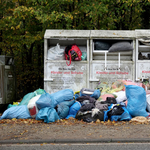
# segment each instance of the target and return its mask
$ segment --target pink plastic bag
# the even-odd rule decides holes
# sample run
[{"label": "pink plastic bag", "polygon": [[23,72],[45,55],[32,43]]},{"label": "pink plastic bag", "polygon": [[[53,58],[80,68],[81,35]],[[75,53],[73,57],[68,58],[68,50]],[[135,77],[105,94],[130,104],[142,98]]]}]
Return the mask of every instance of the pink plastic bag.
[{"label": "pink plastic bag", "polygon": [[[130,80],[123,80],[121,81],[125,84],[123,85],[134,85],[142,87],[142,83],[137,83]],[[124,86],[123,91],[125,91],[125,87]]]}]

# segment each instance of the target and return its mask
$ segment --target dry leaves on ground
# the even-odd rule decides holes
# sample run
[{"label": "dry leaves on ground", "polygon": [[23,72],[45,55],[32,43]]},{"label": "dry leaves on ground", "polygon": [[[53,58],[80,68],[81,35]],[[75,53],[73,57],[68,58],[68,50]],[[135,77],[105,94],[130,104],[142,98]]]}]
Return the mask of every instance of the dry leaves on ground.
[{"label": "dry leaves on ground", "polygon": [[[147,118],[143,117],[142,118],[140,117],[134,118],[130,120],[132,121],[110,121],[110,120],[103,122],[105,121],[96,120],[98,121],[89,123],[85,122],[82,120],[78,120],[74,118],[70,117],[72,118],[66,119],[57,120],[56,122],[51,123],[49,124],[64,125],[70,125],[81,124],[85,125],[88,124],[97,125],[99,124],[107,126],[118,126],[126,124],[149,124],[150,121]],[[12,119],[4,119],[0,120],[0,124],[44,124],[46,123],[42,120],[28,119],[18,119],[14,118]]]}]

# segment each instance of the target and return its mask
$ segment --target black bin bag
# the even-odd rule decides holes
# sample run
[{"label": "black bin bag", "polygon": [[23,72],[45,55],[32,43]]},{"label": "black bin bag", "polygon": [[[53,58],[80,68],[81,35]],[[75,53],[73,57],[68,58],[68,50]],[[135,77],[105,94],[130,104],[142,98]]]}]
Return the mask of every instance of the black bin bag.
[{"label": "black bin bag", "polygon": [[96,40],[94,43],[94,50],[108,50],[110,47],[111,46],[110,43],[109,43],[105,41],[100,40]]}]

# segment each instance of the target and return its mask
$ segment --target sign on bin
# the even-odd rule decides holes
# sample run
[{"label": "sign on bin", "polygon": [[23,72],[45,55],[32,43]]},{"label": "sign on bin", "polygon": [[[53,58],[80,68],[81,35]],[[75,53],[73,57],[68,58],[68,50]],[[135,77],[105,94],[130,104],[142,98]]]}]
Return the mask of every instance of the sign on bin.
[{"label": "sign on bin", "polygon": [[107,64],[107,69],[105,69],[105,64],[102,63],[102,64],[93,63],[90,71],[91,72],[91,76],[89,77],[91,77],[92,88],[96,88],[96,87],[98,83],[96,82],[92,82],[92,81],[105,82],[106,82],[111,85],[111,84],[117,80],[128,79],[129,79],[133,80],[133,67],[132,63],[128,63],[120,64],[120,69],[118,69],[118,64]]},{"label": "sign on bin", "polygon": [[80,91],[82,88],[87,86],[87,64],[79,64],[74,62],[69,66],[66,65],[66,62],[61,62],[63,63],[54,62],[56,63],[47,63],[47,69],[46,67],[47,73],[45,74],[44,83],[44,88],[47,92],[52,93],[56,92],[63,89],[67,89],[69,88],[73,90],[74,92],[76,91]]}]

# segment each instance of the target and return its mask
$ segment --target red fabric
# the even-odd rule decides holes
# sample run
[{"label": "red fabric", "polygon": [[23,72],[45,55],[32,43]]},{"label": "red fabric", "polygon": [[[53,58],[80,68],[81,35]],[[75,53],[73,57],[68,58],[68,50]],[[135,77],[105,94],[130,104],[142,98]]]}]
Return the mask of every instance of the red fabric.
[{"label": "red fabric", "polygon": [[36,107],[35,106],[31,109],[30,110],[30,114],[31,116],[36,115]]}]

